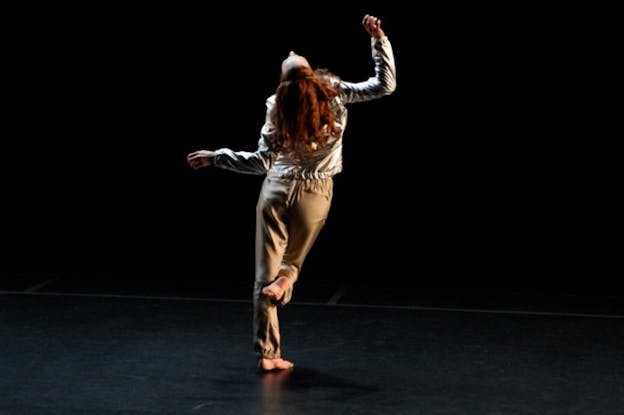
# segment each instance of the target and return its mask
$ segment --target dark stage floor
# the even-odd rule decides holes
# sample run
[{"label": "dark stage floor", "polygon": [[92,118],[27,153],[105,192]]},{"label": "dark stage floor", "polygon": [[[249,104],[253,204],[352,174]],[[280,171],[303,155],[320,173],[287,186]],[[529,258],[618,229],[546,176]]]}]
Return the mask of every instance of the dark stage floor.
[{"label": "dark stage floor", "polygon": [[293,371],[261,375],[256,373],[251,345],[251,304],[246,294],[252,288],[246,284],[207,284],[190,279],[173,281],[166,278],[125,278],[36,275],[0,274],[0,414],[314,414],[450,414],[613,415],[624,413],[624,312],[617,296],[481,293],[400,287],[396,290],[344,283],[299,286],[294,301],[280,312],[284,356],[296,362]]}]

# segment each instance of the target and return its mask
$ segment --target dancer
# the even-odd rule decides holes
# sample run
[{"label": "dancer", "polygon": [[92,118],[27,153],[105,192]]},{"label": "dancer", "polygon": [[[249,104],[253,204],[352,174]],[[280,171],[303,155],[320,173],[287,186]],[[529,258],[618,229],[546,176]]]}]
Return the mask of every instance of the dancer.
[{"label": "dancer", "polygon": [[366,14],[361,23],[371,37],[374,76],[362,82],[346,82],[326,70],[313,70],[306,58],[291,51],[281,64],[281,77],[275,93],[267,99],[266,121],[261,130],[257,151],[236,151],[226,148],[215,150],[200,150],[188,154],[187,161],[193,169],[211,166],[247,174],[266,175],[259,196],[256,209],[256,258],[253,300],[253,339],[260,372],[293,368],[293,363],[282,358],[278,317],[278,308],[287,304],[292,298],[293,287],[300,273],[305,259],[325,223],[330,208],[333,192],[333,176],[342,171],[342,139],[347,119],[346,105],[375,99],[391,94],[396,88],[395,64],[392,47],[381,26],[381,19]]}]

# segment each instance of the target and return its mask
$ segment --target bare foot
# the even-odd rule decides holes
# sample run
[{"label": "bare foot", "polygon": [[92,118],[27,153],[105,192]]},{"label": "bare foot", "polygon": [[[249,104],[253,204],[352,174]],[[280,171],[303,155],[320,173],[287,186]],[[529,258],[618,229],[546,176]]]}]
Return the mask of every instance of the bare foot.
[{"label": "bare foot", "polygon": [[262,289],[262,293],[270,298],[275,301],[279,301],[283,296],[285,291],[290,284],[287,277],[281,276],[276,279],[270,284]]},{"label": "bare foot", "polygon": [[295,365],[291,362],[280,358],[269,359],[271,358],[261,358],[258,363],[258,367],[260,371],[266,372],[273,371],[284,370],[292,368]]}]

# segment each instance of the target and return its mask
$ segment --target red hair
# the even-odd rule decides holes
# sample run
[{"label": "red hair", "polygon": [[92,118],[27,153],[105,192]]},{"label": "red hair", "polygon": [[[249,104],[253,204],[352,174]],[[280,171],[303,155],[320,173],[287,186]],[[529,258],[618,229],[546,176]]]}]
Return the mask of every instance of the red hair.
[{"label": "red hair", "polygon": [[335,114],[332,108],[332,102],[338,93],[338,89],[330,84],[325,71],[313,71],[310,67],[300,66],[291,69],[281,76],[281,81],[276,91],[276,101],[271,113],[270,118],[275,128],[273,136],[275,143],[279,149],[286,148],[311,151],[324,147],[330,135],[336,135],[339,130],[335,124]]}]

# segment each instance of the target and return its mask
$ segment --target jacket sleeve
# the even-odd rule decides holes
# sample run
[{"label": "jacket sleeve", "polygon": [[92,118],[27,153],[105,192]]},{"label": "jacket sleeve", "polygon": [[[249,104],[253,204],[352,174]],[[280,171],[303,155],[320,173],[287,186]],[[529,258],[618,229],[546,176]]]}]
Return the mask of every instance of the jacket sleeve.
[{"label": "jacket sleeve", "polygon": [[340,85],[342,98],[345,104],[367,101],[379,98],[383,96],[391,94],[396,88],[396,70],[392,46],[387,36],[377,39],[372,37],[371,41],[372,57],[374,62],[375,76],[371,77],[366,81],[354,83],[341,81]]},{"label": "jacket sleeve", "polygon": [[257,150],[253,152],[243,151],[234,151],[228,148],[222,148],[215,151],[215,162],[214,166],[220,168],[244,174],[263,175],[271,168],[275,155],[269,148],[270,136],[274,129],[273,125],[270,121],[270,112],[274,102],[274,95],[266,100],[267,108],[265,122],[262,128],[258,144]]}]

